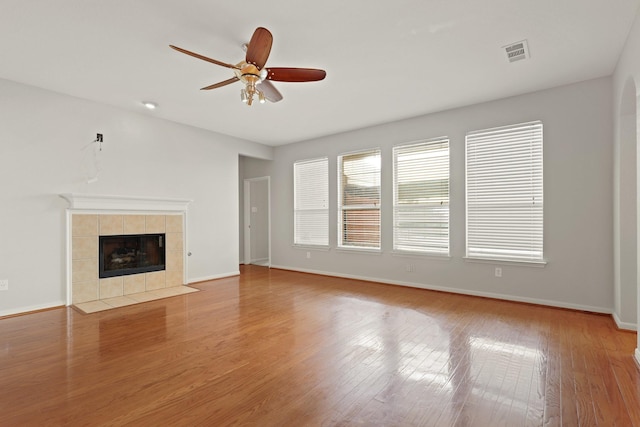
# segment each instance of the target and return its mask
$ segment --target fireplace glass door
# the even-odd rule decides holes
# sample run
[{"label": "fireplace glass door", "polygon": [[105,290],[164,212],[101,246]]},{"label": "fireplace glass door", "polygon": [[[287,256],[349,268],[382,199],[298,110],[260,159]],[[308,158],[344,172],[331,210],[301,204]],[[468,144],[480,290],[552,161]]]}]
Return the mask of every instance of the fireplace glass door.
[{"label": "fireplace glass door", "polygon": [[144,234],[140,235],[99,236],[99,254],[100,266],[99,277],[104,278],[134,274],[165,270],[165,234]]}]

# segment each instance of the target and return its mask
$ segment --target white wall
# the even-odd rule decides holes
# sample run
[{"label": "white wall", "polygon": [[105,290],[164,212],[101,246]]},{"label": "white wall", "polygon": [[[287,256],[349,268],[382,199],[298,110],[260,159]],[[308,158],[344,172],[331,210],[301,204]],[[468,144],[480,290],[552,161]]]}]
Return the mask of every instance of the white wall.
[{"label": "white wall", "polygon": [[[0,315],[9,314],[63,304],[65,300],[65,201],[57,195],[63,193],[107,194],[192,199],[188,214],[188,249],[193,255],[189,258],[188,281],[232,274],[238,272],[238,154],[271,159],[273,148],[158,119],[146,114],[138,114],[0,79],[0,250],[0,279],[9,279],[9,291],[0,291]],[[96,133],[104,133],[103,151],[99,153],[101,171],[97,182],[88,185],[83,167],[82,148],[95,139]]]},{"label": "white wall", "polygon": [[[277,267],[378,280],[387,282],[526,301],[611,313],[613,307],[612,174],[613,132],[611,78],[602,78],[577,84],[443,112],[323,138],[277,147],[273,162],[247,161],[244,165],[245,177],[270,175],[272,180],[272,264]],[[493,277],[496,264],[473,263],[463,260],[465,252],[464,138],[467,131],[541,119],[544,125],[545,255],[549,263],[543,268],[504,264],[502,278]],[[390,207],[392,202],[391,149],[394,144],[447,135],[451,142],[451,258],[446,260],[435,258],[392,255],[392,220]],[[382,190],[382,255],[336,251],[336,157],[339,153],[380,146],[383,155]],[[312,251],[310,260],[306,258],[307,249],[293,248],[293,161],[329,155],[330,163],[330,243],[333,249],[326,251]],[[405,272],[406,264],[414,264],[415,272]]]},{"label": "white wall", "polygon": [[[636,185],[624,187],[618,186],[614,188],[618,201],[627,200],[634,200],[640,204],[638,179],[640,176],[637,172],[640,161],[637,156],[640,152],[637,148],[640,132],[639,98],[640,82],[640,10],[633,25],[613,76],[613,109],[614,126],[616,130],[614,145],[617,157],[615,163],[615,175],[618,182],[626,175],[631,173],[628,169],[636,169],[632,171],[636,179]],[[615,314],[629,322],[635,321],[637,326],[640,309],[640,296],[637,271],[638,259],[640,252],[636,246],[636,262],[627,266],[635,275],[636,283],[617,281],[616,286],[616,293],[619,298],[618,306],[621,310]],[[614,231],[618,242],[623,242],[625,215],[629,216],[629,209],[625,212],[619,209]],[[616,264],[621,267],[617,272],[618,278],[625,275],[622,250],[618,250]],[[635,142],[636,162],[630,162],[624,157],[628,152],[633,151],[629,141]],[[635,110],[635,139],[633,135],[633,117],[629,117],[629,110]],[[637,238],[638,222],[637,214],[638,210],[636,203],[636,215],[635,240],[637,246],[639,239]],[[640,364],[640,337],[639,335],[636,356]],[[635,300],[635,310],[632,308]]]}]

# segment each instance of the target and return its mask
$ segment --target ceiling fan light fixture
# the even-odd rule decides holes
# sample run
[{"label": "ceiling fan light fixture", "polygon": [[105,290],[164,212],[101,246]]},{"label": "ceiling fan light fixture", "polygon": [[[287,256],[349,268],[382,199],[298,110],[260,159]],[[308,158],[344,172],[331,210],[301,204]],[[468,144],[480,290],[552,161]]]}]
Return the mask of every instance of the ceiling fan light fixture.
[{"label": "ceiling fan light fixture", "polygon": [[[173,45],[168,45],[174,50],[213,64],[233,70],[234,76],[226,80],[200,88],[203,90],[209,90],[222,87],[237,82],[243,83],[244,87],[241,91],[241,101],[251,107],[256,93],[259,102],[264,103],[268,100],[273,103],[282,100],[282,96],[269,81],[290,82],[312,82],[322,80],[326,77],[326,72],[320,69],[285,67],[265,68],[266,63],[272,47],[273,37],[270,31],[263,27],[258,27],[254,32],[249,43],[242,46],[245,51],[245,59],[235,64],[226,63]],[[262,92],[262,84],[266,90],[266,94]]]}]

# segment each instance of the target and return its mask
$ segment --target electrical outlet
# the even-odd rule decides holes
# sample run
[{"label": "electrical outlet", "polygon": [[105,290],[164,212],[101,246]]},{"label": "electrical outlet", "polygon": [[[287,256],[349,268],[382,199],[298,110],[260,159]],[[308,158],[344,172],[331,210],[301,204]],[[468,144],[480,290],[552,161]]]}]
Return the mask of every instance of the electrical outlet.
[{"label": "electrical outlet", "polygon": [[495,270],[495,277],[502,277],[502,268],[498,267],[496,267]]},{"label": "electrical outlet", "polygon": [[9,283],[8,279],[4,279],[0,280],[0,291],[3,290],[8,290],[8,287]]},{"label": "electrical outlet", "polygon": [[311,258],[311,252],[307,251],[309,252],[306,252],[306,258],[309,259]]}]

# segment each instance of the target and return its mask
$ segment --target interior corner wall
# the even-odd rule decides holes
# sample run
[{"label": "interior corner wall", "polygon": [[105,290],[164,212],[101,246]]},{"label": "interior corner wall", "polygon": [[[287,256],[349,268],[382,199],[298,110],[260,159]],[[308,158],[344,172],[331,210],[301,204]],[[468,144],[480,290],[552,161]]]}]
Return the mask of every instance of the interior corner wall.
[{"label": "interior corner wall", "polygon": [[[612,170],[613,137],[611,78],[602,78],[580,83],[452,110],[322,138],[276,147],[274,161],[253,165],[245,162],[245,177],[259,173],[272,176],[272,266],[288,269],[375,280],[383,282],[610,313],[613,307]],[[544,126],[544,249],[548,264],[543,268],[510,264],[469,262],[465,258],[465,134],[469,131],[524,122],[540,119]],[[400,256],[392,253],[392,172],[391,151],[394,145],[446,135],[450,140],[450,225],[451,259],[420,256]],[[375,254],[336,250],[337,186],[336,158],[340,153],[380,146],[382,154],[382,254]],[[330,250],[311,250],[293,247],[293,163],[298,160],[322,157],[329,157],[330,224]],[[495,266],[502,266],[502,278],[494,277]],[[413,265],[413,271],[408,271],[407,264]],[[256,172],[253,167],[265,169]]]},{"label": "interior corner wall", "polygon": [[[187,250],[192,253],[187,265],[189,282],[238,273],[238,154],[270,158],[273,151],[270,147],[155,118],[149,114],[131,112],[5,80],[0,80],[0,157],[3,161],[0,170],[0,239],[0,279],[9,279],[9,290],[0,292],[0,316],[64,304],[66,300],[65,219],[66,202],[57,195],[61,193],[73,193],[191,199],[187,216]],[[88,184],[87,166],[94,167],[92,146],[97,132],[105,135],[101,151],[95,151],[100,171],[96,182]]]}]

